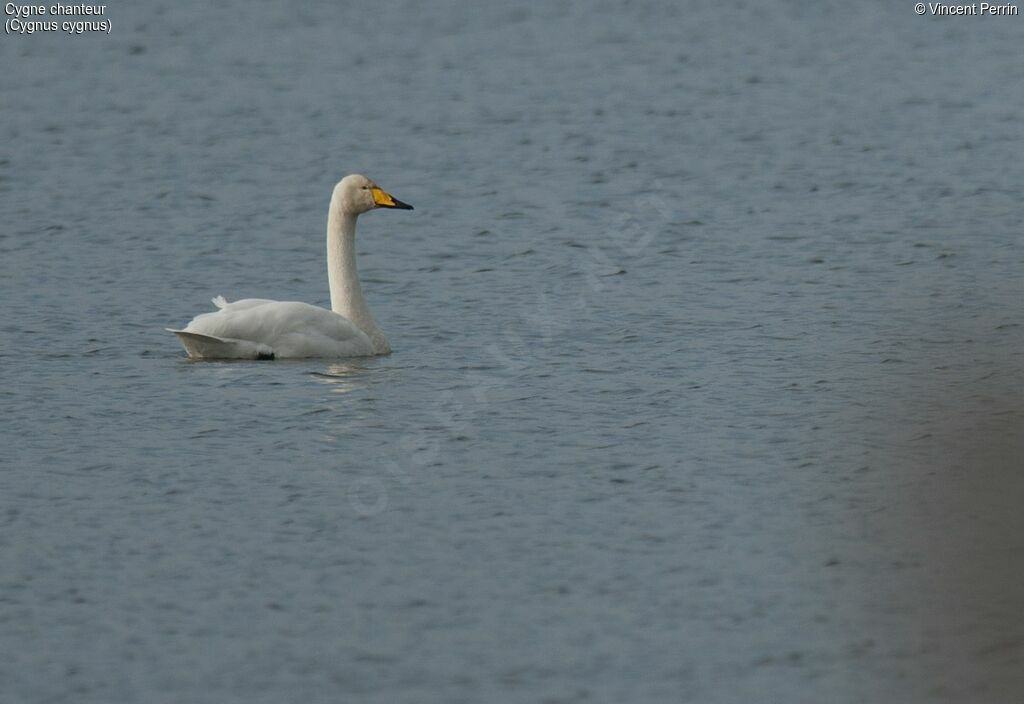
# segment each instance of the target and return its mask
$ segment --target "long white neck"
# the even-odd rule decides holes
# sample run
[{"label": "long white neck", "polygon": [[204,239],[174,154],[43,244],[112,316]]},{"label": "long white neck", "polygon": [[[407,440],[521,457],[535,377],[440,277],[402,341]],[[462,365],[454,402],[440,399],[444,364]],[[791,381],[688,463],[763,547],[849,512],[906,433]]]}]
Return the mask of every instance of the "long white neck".
[{"label": "long white neck", "polygon": [[327,249],[328,275],[332,310],[348,319],[368,335],[374,346],[375,354],[385,354],[391,350],[382,332],[377,326],[367,306],[361,290],[356,263],[355,234],[357,215],[343,211],[338,199],[332,198],[328,219],[327,232]]}]

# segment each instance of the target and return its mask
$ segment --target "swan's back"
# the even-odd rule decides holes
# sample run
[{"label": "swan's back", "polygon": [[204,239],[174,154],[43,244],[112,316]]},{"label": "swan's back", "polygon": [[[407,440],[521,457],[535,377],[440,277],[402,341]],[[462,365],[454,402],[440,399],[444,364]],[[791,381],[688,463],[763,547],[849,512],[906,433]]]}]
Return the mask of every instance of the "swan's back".
[{"label": "swan's back", "polygon": [[375,354],[370,338],[349,320],[332,311],[301,302],[246,299],[230,303],[219,297],[213,301],[221,310],[196,316],[181,332],[212,338],[203,346],[197,338],[180,338],[191,356],[207,358],[341,357],[346,356],[362,356]]}]

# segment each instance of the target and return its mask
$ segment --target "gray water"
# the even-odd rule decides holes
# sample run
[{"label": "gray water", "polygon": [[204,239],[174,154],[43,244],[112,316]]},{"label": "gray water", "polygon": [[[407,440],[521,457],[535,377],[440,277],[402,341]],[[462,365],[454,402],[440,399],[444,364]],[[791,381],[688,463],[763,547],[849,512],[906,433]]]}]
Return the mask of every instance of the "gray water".
[{"label": "gray water", "polygon": [[[545,3],[525,8],[480,1],[420,3],[120,3],[107,6],[110,34],[4,36],[0,42],[0,400],[0,700],[14,702],[1014,702],[1024,697],[1024,409],[1022,191],[1024,180],[1024,17],[917,17],[911,3]],[[323,249],[327,201],[336,179],[363,171],[417,210],[372,213],[360,219],[360,266],[369,303],[395,351],[383,359],[191,363],[165,327],[180,327],[218,295],[329,303]]]}]

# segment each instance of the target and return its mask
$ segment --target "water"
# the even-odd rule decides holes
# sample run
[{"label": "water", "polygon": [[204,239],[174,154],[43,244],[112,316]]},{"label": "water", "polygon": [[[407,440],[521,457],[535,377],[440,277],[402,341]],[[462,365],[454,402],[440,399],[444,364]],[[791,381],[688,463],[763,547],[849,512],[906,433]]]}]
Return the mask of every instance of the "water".
[{"label": "water", "polygon": [[[486,2],[398,3],[343,9],[331,3],[108,6],[111,35],[37,34],[0,41],[3,145],[0,149],[1,475],[0,689],[6,702],[709,702],[1018,702],[1024,690],[1022,413],[1022,117],[1021,18],[921,18],[899,3],[824,4],[777,1],[754,6],[555,2],[527,9]],[[396,351],[385,359],[191,364],[165,327],[182,325],[217,295],[328,302],[323,247],[327,200],[335,180],[363,171],[417,210],[371,213],[360,220],[360,265],[370,305]]]}]

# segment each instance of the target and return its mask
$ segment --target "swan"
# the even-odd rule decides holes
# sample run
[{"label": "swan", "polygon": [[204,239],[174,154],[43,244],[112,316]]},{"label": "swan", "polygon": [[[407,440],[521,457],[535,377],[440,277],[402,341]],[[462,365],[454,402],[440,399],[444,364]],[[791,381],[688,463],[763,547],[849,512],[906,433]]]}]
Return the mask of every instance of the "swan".
[{"label": "swan", "polygon": [[333,189],[327,223],[327,257],[331,310],[300,302],[249,299],[227,302],[222,295],[211,300],[219,310],[198,315],[182,330],[166,329],[176,335],[191,359],[262,359],[316,357],[351,357],[390,354],[390,345],[372,317],[362,294],[356,265],[355,238],[356,220],[360,214],[378,208],[413,210],[412,206],[395,198],[365,176],[354,174],[342,178]]}]

